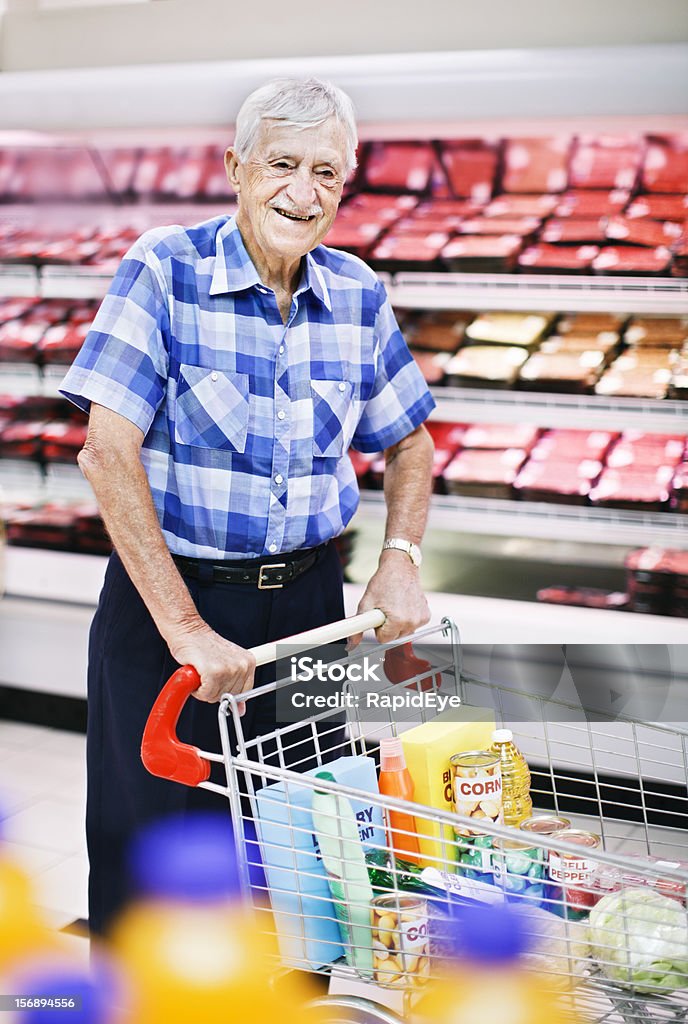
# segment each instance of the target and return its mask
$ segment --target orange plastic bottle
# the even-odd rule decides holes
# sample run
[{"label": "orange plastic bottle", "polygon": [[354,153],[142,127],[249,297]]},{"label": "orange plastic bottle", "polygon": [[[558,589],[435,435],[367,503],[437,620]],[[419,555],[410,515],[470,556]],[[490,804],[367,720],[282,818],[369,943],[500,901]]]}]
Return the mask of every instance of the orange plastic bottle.
[{"label": "orange plastic bottle", "polygon": [[[381,739],[380,746],[381,767],[379,778],[379,789],[381,794],[405,800],[412,801],[414,794],[414,785],[406,764],[401,740],[397,738]],[[388,844],[394,854],[412,863],[420,863],[420,851],[415,819],[414,815],[394,810],[388,810]]]}]

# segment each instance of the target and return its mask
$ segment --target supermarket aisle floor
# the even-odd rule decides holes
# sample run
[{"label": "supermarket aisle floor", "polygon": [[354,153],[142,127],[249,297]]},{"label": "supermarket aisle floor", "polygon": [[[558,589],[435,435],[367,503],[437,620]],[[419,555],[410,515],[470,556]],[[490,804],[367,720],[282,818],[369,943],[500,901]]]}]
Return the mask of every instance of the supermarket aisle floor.
[{"label": "supermarket aisle floor", "polygon": [[[3,818],[2,837],[9,853],[30,875],[34,883],[39,903],[53,927],[62,929],[87,916],[87,861],[84,828],[85,804],[85,736],[70,732],[13,722],[0,721],[0,814]],[[72,935],[69,940],[78,955],[88,956],[88,944],[85,939]]]}]

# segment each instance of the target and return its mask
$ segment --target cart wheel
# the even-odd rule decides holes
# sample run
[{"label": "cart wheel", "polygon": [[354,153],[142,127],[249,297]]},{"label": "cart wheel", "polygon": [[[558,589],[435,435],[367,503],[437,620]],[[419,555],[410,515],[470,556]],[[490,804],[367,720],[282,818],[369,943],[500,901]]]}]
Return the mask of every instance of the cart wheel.
[{"label": "cart wheel", "polygon": [[402,1019],[397,1014],[366,999],[353,996],[340,995],[342,996],[329,996],[314,1000],[307,1005],[307,1009],[318,1010],[317,1016],[318,1024],[403,1024]]}]

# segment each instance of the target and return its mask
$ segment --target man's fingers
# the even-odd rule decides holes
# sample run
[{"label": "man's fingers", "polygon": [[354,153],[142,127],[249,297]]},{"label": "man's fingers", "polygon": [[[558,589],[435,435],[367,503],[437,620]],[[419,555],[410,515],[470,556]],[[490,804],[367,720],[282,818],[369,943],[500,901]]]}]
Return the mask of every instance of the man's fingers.
[{"label": "man's fingers", "polygon": [[348,653],[353,650],[361,643],[363,637],[363,633],[359,633],[349,637],[346,647]]}]

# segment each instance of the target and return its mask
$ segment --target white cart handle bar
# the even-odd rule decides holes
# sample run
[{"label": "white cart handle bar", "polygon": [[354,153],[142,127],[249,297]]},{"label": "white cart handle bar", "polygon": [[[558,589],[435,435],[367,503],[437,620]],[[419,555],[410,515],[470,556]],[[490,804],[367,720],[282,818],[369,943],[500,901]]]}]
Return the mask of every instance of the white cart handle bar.
[{"label": "white cart handle bar", "polygon": [[[177,738],[176,729],[179,717],[188,698],[201,684],[200,677],[194,666],[186,665],[178,669],[165,684],[151,709],[142,738],[141,755],[144,766],[153,775],[195,787],[209,778],[211,765],[195,746],[183,743]],[[278,660],[278,645],[288,645],[290,653],[297,653],[334,642],[381,626],[385,621],[385,614],[378,608],[364,613],[294,635],[277,642],[270,642],[250,649],[258,667]]]}]

